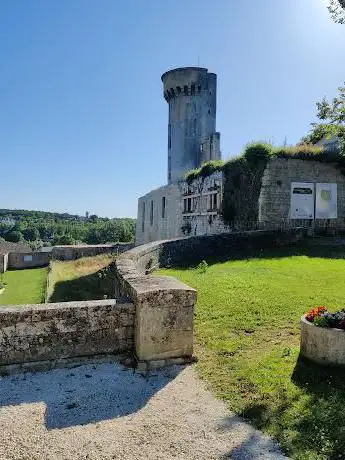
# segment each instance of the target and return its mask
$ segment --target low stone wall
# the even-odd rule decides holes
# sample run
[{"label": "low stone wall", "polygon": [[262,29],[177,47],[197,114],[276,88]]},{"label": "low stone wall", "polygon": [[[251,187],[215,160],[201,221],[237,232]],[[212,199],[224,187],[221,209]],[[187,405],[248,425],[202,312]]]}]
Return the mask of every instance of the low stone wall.
[{"label": "low stone wall", "polygon": [[340,329],[330,328],[324,328],[318,327],[307,321],[303,315],[301,321],[301,345],[300,352],[302,356],[314,362],[325,365],[330,365],[345,366],[345,331]]},{"label": "low stone wall", "polygon": [[8,253],[8,267],[6,268],[13,269],[22,269],[43,267],[48,265],[50,260],[50,253],[41,252],[15,253]]},{"label": "low stone wall", "polygon": [[132,248],[135,245],[132,243],[114,243],[116,244],[93,245],[86,245],[64,246],[54,246],[52,252],[52,259],[55,260],[65,261],[74,260],[85,257],[90,257],[102,254],[119,254],[128,250]]},{"label": "low stone wall", "polygon": [[156,258],[156,262],[151,262],[162,266],[188,266],[197,264],[203,260],[209,261],[222,259],[253,250],[261,250],[294,244],[300,241],[305,235],[306,231],[301,228],[294,228],[285,230],[258,230],[254,231],[225,233],[217,235],[194,237],[168,241],[164,244]]},{"label": "low stone wall", "polygon": [[140,366],[144,368],[160,367],[176,360],[180,361],[191,361],[193,350],[193,323],[194,307],[196,300],[196,291],[188,286],[171,277],[153,276],[149,274],[153,269],[162,266],[184,266],[198,263],[204,259],[213,259],[217,257],[231,256],[235,251],[246,249],[261,249],[292,244],[303,238],[304,234],[304,229],[293,229],[284,231],[262,231],[225,234],[209,236],[184,238],[149,243],[135,248],[119,256],[115,261],[116,271],[116,287],[118,295],[126,295],[132,300],[136,308],[135,349]]},{"label": "low stone wall", "polygon": [[0,366],[5,366],[17,364],[105,354],[121,354],[133,351],[134,341],[134,305],[126,300],[101,300],[97,301],[73,302],[20,306],[9,306],[0,309]]},{"label": "low stone wall", "polygon": [[135,351],[138,361],[138,369],[143,370],[164,366],[168,364],[190,362],[193,354],[193,325],[194,307],[196,300],[196,291],[188,286],[171,277],[146,275],[147,264],[152,264],[152,259],[156,258],[166,243],[161,241],[137,247],[118,257],[115,262],[116,268],[116,289],[118,295],[127,295],[133,302],[136,309],[135,334]]}]

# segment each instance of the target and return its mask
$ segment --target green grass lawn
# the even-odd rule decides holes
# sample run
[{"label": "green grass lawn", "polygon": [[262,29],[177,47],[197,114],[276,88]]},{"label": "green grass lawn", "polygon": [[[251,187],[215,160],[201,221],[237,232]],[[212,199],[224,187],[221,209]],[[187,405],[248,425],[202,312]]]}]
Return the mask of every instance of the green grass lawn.
[{"label": "green grass lawn", "polygon": [[88,257],[66,262],[58,261],[52,261],[51,280],[49,288],[49,301],[54,302],[96,300],[105,298],[113,298],[115,295],[114,268],[112,262],[115,260],[113,255],[104,254],[92,257]]},{"label": "green grass lawn", "polygon": [[36,269],[32,269],[8,271],[2,275],[2,280],[0,282],[6,283],[4,292],[0,296],[0,305],[13,304],[21,304],[40,303],[44,302],[47,273],[47,268],[40,268]]},{"label": "green grass lawn", "polygon": [[323,256],[289,255],[286,249],[278,253],[262,253],[259,258],[226,261],[212,265],[203,273],[195,269],[177,269],[161,270],[157,273],[176,277],[198,290],[195,324],[195,352],[199,359],[198,366],[200,374],[219,397],[227,401],[229,408],[248,419],[257,426],[275,437],[288,455],[295,459],[321,460],[345,459],[345,371],[340,369],[329,369],[299,360],[299,317],[313,306],[325,305],[332,309],[345,307],[345,259],[326,258],[332,251],[332,257],[337,256],[334,249],[322,248]]}]

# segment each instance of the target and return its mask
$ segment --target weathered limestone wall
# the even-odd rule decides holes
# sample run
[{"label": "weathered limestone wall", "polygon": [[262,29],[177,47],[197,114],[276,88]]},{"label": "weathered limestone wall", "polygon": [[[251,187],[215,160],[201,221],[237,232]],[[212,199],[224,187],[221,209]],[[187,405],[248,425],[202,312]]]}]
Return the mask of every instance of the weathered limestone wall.
[{"label": "weathered limestone wall", "polygon": [[182,216],[181,217],[181,227],[183,235],[188,236],[200,236],[218,234],[228,231],[223,221],[221,213],[222,211],[223,185],[223,176],[222,172],[215,172],[212,175],[194,180],[190,185],[184,181],[180,183]]},{"label": "weathered limestone wall", "polygon": [[134,305],[126,300],[100,300],[98,301],[73,302],[20,306],[8,306],[0,309],[0,366],[50,360],[105,354],[117,354],[132,351],[134,343]]},{"label": "weathered limestone wall", "polygon": [[[274,158],[268,162],[262,180],[262,186],[259,201],[259,222],[263,224],[276,225],[288,222],[302,225],[309,226],[311,221],[301,220],[297,222],[290,219],[290,208],[291,182],[333,183],[337,183],[338,213],[338,219],[332,219],[332,225],[344,226],[345,210],[345,178],[337,168],[331,164],[327,164],[315,161],[292,159],[284,159]],[[315,220],[315,224],[320,226],[325,224],[325,220]]]},{"label": "weathered limestone wall", "polygon": [[191,361],[193,352],[193,321],[194,307],[196,300],[196,291],[188,286],[171,277],[153,276],[145,273],[153,269],[159,263],[159,255],[166,242],[160,241],[137,247],[119,256],[115,262],[117,277],[116,282],[117,294],[128,296],[135,305],[136,310],[135,331],[135,350],[138,361],[138,368],[144,370],[157,367],[162,367],[170,363],[179,363]]},{"label": "weathered limestone wall", "polygon": [[135,245],[132,243],[114,243],[116,244],[93,245],[82,245],[60,246],[54,246],[52,252],[52,260],[59,260],[63,261],[74,260],[84,257],[89,257],[107,253],[112,254],[119,254],[132,248]]},{"label": "weathered limestone wall", "polygon": [[[139,245],[154,241],[163,240],[183,236],[181,229],[182,224],[181,193],[178,185],[167,185],[154,190],[138,199],[138,209],[136,225],[136,239],[135,244]],[[164,203],[165,201],[165,212],[163,212]]]},{"label": "weathered limestone wall", "polygon": [[8,253],[8,268],[13,269],[19,269],[34,268],[43,267],[48,265],[50,260],[50,253],[38,252],[31,252],[27,253]]},{"label": "weathered limestone wall", "polygon": [[[222,233],[227,230],[221,217],[222,179],[222,174],[217,172],[205,178],[202,184],[195,181],[189,187],[186,182],[182,181],[177,184],[164,186],[150,192],[138,200],[138,209],[136,227],[136,245],[145,244],[149,242],[189,236],[209,235]],[[210,209],[209,201],[210,195],[217,193],[218,208]],[[185,211],[184,201],[190,197],[192,208],[191,212]],[[163,199],[165,199],[165,213],[163,213]],[[214,189],[215,185],[218,189]]]}]

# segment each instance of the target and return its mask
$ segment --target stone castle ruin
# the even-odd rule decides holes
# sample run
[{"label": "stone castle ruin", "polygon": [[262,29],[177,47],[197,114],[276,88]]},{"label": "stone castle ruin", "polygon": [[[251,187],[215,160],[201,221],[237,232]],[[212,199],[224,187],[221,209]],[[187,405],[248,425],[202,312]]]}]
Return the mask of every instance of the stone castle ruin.
[{"label": "stone castle ruin", "polygon": [[[207,174],[202,174],[192,180],[186,180],[186,172],[199,168],[207,162],[221,160],[220,135],[216,130],[216,112],[217,76],[204,68],[186,67],[168,71],[162,75],[164,97],[169,105],[168,144],[168,184],[152,191],[139,198],[138,203],[136,234],[136,245],[179,237],[219,234],[227,231],[284,228],[300,226],[315,229],[345,229],[345,176],[335,162],[310,158],[302,159],[297,156],[273,155],[257,169],[256,173],[249,172],[247,176],[234,167],[230,176],[226,174],[226,168],[215,168]],[[231,220],[224,209],[235,208]]]}]

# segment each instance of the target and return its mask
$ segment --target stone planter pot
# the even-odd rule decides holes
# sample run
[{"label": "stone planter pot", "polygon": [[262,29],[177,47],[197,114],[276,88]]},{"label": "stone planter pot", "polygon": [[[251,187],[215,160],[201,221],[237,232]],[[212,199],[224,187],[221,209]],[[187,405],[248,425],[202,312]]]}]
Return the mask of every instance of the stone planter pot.
[{"label": "stone planter pot", "polygon": [[324,328],[318,327],[307,321],[304,314],[301,319],[301,347],[300,352],[303,357],[320,364],[329,365],[345,366],[345,331],[341,329],[329,328]]}]

